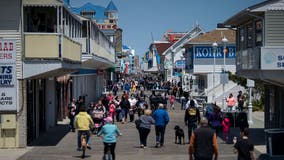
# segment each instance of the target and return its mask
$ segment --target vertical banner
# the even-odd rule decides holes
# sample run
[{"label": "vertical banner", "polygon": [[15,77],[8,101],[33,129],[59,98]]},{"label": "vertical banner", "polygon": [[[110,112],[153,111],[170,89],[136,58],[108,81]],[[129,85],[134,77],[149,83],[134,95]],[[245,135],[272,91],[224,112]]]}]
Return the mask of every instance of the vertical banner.
[{"label": "vertical banner", "polygon": [[10,39],[3,39],[1,40],[0,41],[0,111],[6,111],[17,110],[17,104],[16,106],[17,98],[16,75],[16,40]]}]

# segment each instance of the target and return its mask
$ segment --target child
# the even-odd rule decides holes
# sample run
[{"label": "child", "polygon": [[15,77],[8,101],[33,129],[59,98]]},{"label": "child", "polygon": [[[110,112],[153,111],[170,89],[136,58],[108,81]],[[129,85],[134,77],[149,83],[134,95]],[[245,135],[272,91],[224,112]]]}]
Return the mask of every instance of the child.
[{"label": "child", "polygon": [[175,97],[172,93],[169,98],[171,110],[172,108],[174,111],[175,108],[174,107]]},{"label": "child", "polygon": [[110,116],[113,120],[115,116],[115,111],[116,105],[115,107],[115,103],[112,99],[112,101],[110,101],[109,106],[109,118]]},{"label": "child", "polygon": [[227,117],[225,117],[222,122],[223,132],[223,138],[226,143],[229,143],[229,135],[231,123],[230,125],[230,119]]},{"label": "child", "polygon": [[104,155],[106,155],[108,151],[108,149],[109,147],[111,152],[112,158],[114,160],[115,160],[115,153],[116,141],[117,141],[116,137],[122,135],[121,133],[115,124],[111,124],[113,123],[113,119],[110,117],[106,117],[104,120],[106,123],[102,128],[97,135],[99,136],[104,135],[103,137],[104,147]]}]

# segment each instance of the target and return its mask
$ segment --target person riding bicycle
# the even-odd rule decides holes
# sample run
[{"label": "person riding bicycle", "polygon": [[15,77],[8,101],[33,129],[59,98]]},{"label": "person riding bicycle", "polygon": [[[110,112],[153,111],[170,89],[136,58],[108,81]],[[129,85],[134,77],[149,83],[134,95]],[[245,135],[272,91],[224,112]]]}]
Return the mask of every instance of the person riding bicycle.
[{"label": "person riding bicycle", "polygon": [[112,160],[115,160],[115,154],[116,140],[116,136],[121,136],[122,134],[119,130],[116,125],[112,123],[113,121],[114,120],[110,117],[106,117],[104,120],[106,123],[102,128],[97,135],[100,136],[103,134],[104,151],[104,155],[106,155],[108,151],[109,148],[112,156]]},{"label": "person riding bicycle", "polygon": [[90,144],[90,127],[94,125],[94,123],[91,117],[90,116],[86,111],[86,107],[83,105],[82,105],[79,110],[79,113],[75,116],[74,123],[74,127],[78,130],[77,139],[77,151],[81,151],[81,146],[82,146],[81,142],[81,138],[82,134],[86,134],[87,138],[87,148],[90,149],[91,149]]}]

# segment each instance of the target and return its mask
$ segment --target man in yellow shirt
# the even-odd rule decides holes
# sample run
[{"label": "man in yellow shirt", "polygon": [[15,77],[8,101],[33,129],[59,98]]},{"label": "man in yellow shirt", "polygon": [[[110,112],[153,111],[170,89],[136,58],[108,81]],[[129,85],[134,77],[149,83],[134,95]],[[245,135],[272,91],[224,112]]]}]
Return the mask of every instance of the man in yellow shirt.
[{"label": "man in yellow shirt", "polygon": [[87,148],[90,149],[91,149],[90,144],[90,130],[94,123],[92,119],[88,113],[86,111],[86,107],[82,105],[80,108],[79,112],[75,117],[74,123],[74,127],[78,130],[77,139],[77,151],[80,151],[81,149],[81,136],[82,134],[86,134],[87,138]]}]

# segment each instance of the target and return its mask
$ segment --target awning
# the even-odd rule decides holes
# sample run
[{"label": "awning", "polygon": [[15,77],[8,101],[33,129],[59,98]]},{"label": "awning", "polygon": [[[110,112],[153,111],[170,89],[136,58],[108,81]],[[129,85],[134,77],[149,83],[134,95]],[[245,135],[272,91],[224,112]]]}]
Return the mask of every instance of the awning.
[{"label": "awning", "polygon": [[62,1],[58,0],[23,0],[23,6],[63,6],[64,4]]},{"label": "awning", "polygon": [[144,70],[144,72],[149,73],[158,73],[159,71],[157,67],[158,66],[155,66],[147,70]]}]

